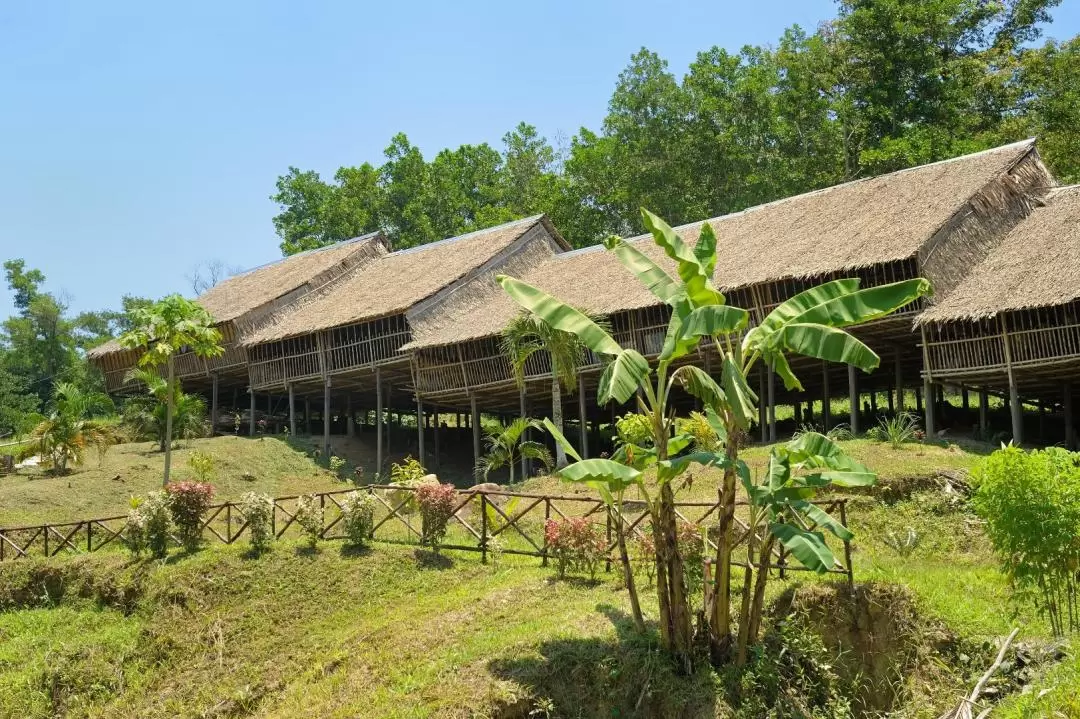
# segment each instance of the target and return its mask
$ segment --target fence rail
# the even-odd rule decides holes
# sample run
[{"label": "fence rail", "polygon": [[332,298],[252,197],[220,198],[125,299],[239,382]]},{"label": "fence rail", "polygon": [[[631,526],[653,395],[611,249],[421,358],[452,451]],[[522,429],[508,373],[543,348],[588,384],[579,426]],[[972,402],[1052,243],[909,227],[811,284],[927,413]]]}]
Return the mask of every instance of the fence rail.
[{"label": "fence rail", "polygon": [[[547,521],[583,517],[603,528],[608,569],[617,558],[617,529],[620,521],[629,540],[644,539],[649,516],[642,501],[626,500],[621,513],[598,498],[578,495],[555,495],[489,490],[460,490],[444,548],[479,553],[484,563],[493,552],[541,558],[545,567],[552,555],[544,529]],[[65,523],[0,528],[0,561],[37,556],[52,557],[62,554],[95,552],[112,544],[125,543],[125,514]],[[386,542],[419,545],[422,534],[419,517],[414,510],[413,488],[390,485],[368,485],[362,487],[314,493],[323,511],[323,526],[319,536],[325,539],[341,539],[345,536],[337,531],[342,515],[340,497],[353,491],[369,492],[378,503],[371,539]],[[203,522],[203,539],[232,545],[244,535],[247,528],[233,501],[211,505]],[[716,549],[714,530],[721,505],[717,502],[686,502],[675,502],[676,518],[706,531],[701,534],[710,549]],[[281,539],[291,531],[296,536],[294,503],[302,494],[275,498],[271,529],[275,538]],[[844,575],[850,584],[853,580],[850,542],[844,540],[830,573]],[[783,577],[788,571],[807,571],[804,567],[788,563],[788,555],[782,546],[775,546],[770,564]],[[747,540],[750,531],[744,516],[749,504],[740,500],[736,504],[736,539],[739,546]],[[833,498],[820,502],[821,508],[846,524],[846,498]],[[757,540],[764,540],[759,526]]]}]

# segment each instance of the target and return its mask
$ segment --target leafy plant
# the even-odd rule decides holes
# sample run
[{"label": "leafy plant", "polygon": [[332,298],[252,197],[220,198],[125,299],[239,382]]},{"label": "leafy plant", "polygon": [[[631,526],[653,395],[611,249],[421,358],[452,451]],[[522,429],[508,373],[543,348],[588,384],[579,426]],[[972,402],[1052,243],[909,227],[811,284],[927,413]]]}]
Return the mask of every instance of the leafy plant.
[{"label": "leafy plant", "polygon": [[[415,490],[423,484],[438,484],[438,480],[434,476],[429,474],[420,462],[408,455],[401,464],[392,463],[390,473],[390,485],[401,489],[392,489],[385,492],[386,499],[392,507],[405,514],[411,514],[417,510],[417,504]],[[375,484],[379,484],[377,476]]]},{"label": "leafy plant", "polygon": [[372,535],[374,524],[374,515],[378,502],[370,492],[353,491],[346,494],[341,504],[342,519],[341,520],[347,543],[353,546],[364,546]]},{"label": "leafy plant", "polygon": [[883,538],[883,542],[900,556],[904,558],[910,557],[920,543],[920,536],[916,530],[912,527],[907,527],[906,531],[902,534],[892,530],[887,531]]},{"label": "leafy plant", "polygon": [[[153,370],[145,368],[135,368],[127,374],[127,379],[141,382],[147,389],[147,394],[128,399],[123,407],[122,421],[134,438],[152,440],[157,442],[163,453],[166,449],[167,414],[169,395],[167,382]],[[205,401],[198,395],[183,393],[178,384],[174,388],[172,400],[173,414],[171,438],[176,439],[188,439],[205,436],[207,432]]]},{"label": "leafy plant", "polygon": [[175,355],[187,348],[197,356],[207,358],[221,355],[224,351],[220,343],[221,333],[214,327],[212,316],[201,306],[175,293],[149,306],[136,308],[132,313],[135,327],[122,335],[119,341],[125,348],[145,350],[138,362],[141,367],[157,367],[164,364],[167,369],[165,419],[165,457],[163,485],[169,484],[171,461],[171,446],[176,393],[178,387],[175,375]]},{"label": "leafy plant", "polygon": [[453,515],[457,500],[456,489],[452,484],[435,484],[422,484],[415,491],[416,500],[420,510],[422,521],[422,532],[421,543],[432,548],[437,554],[446,535],[449,520]]},{"label": "leafy plant", "polygon": [[1076,605],[1077,569],[1080,563],[1080,455],[1056,448],[1027,452],[1010,445],[994,452],[975,469],[973,479],[978,488],[974,497],[974,508],[986,522],[987,533],[1001,563],[1002,570],[1009,578],[1018,599],[1029,600],[1048,618],[1055,634],[1060,635],[1066,630],[1075,631],[1080,623],[1080,614]]},{"label": "leafy plant", "polygon": [[213,478],[215,471],[215,462],[213,456],[207,453],[196,450],[192,452],[188,459],[188,464],[200,482],[209,483]]},{"label": "leafy plant", "polygon": [[324,520],[324,513],[317,494],[308,494],[298,497],[294,516],[296,522],[303,532],[310,546],[314,548],[322,536]]},{"label": "leafy plant", "polygon": [[568,571],[583,573],[594,579],[597,570],[605,555],[606,545],[605,539],[599,530],[587,517],[573,517],[560,520],[549,519],[545,523],[545,548],[555,558],[558,578],[564,578]]},{"label": "leafy plant", "polygon": [[123,532],[125,543],[135,556],[140,556],[142,552],[148,549],[155,558],[162,558],[166,556],[170,539],[170,497],[165,491],[152,492],[144,499],[132,497],[129,512],[125,522]]},{"label": "leafy plant", "polygon": [[339,479],[342,478],[343,471],[347,463],[345,459],[335,455],[330,457],[328,464],[330,471],[336,475]]},{"label": "leafy plant", "polygon": [[[625,489],[634,485],[648,507],[656,550],[656,577],[661,643],[686,674],[693,671],[693,630],[684,560],[678,548],[674,481],[694,464],[721,467],[724,473],[719,492],[720,505],[715,578],[704,613],[713,657],[730,656],[733,643],[730,582],[735,540],[735,505],[738,483],[749,476],[748,466],[738,457],[741,443],[756,413],[757,399],[746,378],[760,360],[779,375],[788,390],[802,389],[786,358],[786,352],[852,365],[869,373],[881,363],[876,353],[842,328],[885,316],[929,292],[929,282],[920,279],[861,289],[859,279],[840,279],[809,289],[781,303],[750,330],[748,311],[728,305],[711,280],[717,261],[716,238],[709,223],[702,224],[697,244],[691,248],[662,219],[642,209],[644,224],[678,271],[675,279],[632,244],[614,238],[604,244],[672,313],[655,369],[637,350],[620,346],[605,329],[581,312],[534,287],[504,275],[497,280],[514,301],[557,331],[572,334],[589,350],[606,362],[598,387],[599,403],[637,401],[638,411],[650,419],[651,437],[648,445],[626,445],[610,459],[580,460],[559,471],[560,478],[593,486],[610,506],[618,504]],[[674,416],[669,399],[676,384],[703,403],[706,416],[724,442],[723,451],[680,455],[694,439],[674,432]],[[769,521],[768,530],[792,552],[810,558],[804,547],[821,557],[824,543],[818,536],[792,532],[790,525]],[[719,355],[719,382],[696,366],[676,362],[699,348],[703,340]],[[745,663],[751,633],[739,626],[736,662]],[[628,559],[622,559],[633,609],[638,606]],[[545,424],[568,455],[573,450],[555,423]],[[655,479],[646,479],[645,468],[655,467]],[[771,507],[760,510],[763,515],[778,511]],[[639,613],[634,623],[645,629]]]},{"label": "leafy plant", "polygon": [[204,516],[211,505],[213,494],[213,488],[209,483],[193,482],[174,482],[165,486],[165,491],[168,496],[168,504],[172,519],[184,548],[189,551],[197,549],[201,540]]},{"label": "leafy plant", "polygon": [[915,441],[920,432],[920,421],[916,415],[905,412],[901,412],[889,418],[882,418],[879,422],[880,432],[884,440],[889,442],[893,449],[899,449],[904,444]]},{"label": "leafy plant", "polygon": [[261,553],[268,549],[274,537],[273,522],[275,507],[273,498],[268,495],[254,492],[247,492],[241,497],[238,509],[241,519],[246,523],[252,548],[257,553]]},{"label": "leafy plant", "polygon": [[117,434],[111,425],[92,418],[94,414],[110,411],[113,405],[107,396],[101,393],[88,392],[70,382],[58,382],[54,388],[52,398],[52,410],[48,418],[39,423],[33,430],[31,437],[45,464],[57,475],[66,474],[70,465],[76,465],[82,463],[87,447],[94,446],[102,453],[118,441]]},{"label": "leafy plant", "polygon": [[540,429],[543,425],[538,421],[525,418],[517,418],[504,428],[500,423],[486,428],[484,440],[487,451],[485,455],[478,460],[475,469],[476,476],[486,480],[492,472],[504,467],[509,467],[509,482],[513,485],[515,478],[515,467],[523,458],[538,460],[543,466],[545,471],[549,471],[554,462],[548,449],[542,443],[523,439],[526,431],[533,428]]}]

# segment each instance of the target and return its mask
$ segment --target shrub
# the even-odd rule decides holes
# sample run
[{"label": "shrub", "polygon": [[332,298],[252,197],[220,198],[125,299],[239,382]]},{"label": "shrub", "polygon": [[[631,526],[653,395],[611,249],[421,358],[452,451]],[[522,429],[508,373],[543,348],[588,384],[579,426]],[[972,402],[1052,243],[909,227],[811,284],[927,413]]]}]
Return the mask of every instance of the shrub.
[{"label": "shrub", "polygon": [[921,434],[918,417],[911,413],[901,412],[890,418],[879,420],[877,436],[873,438],[882,441],[887,441],[895,449],[899,449],[902,445],[916,440]]},{"label": "shrub", "polygon": [[408,455],[401,464],[396,463],[392,463],[390,473],[390,481],[395,484],[399,484],[407,486],[409,482],[419,483],[422,478],[428,474],[427,471],[419,461]]},{"label": "shrub", "polygon": [[631,444],[641,446],[650,444],[652,440],[652,429],[649,417],[635,412],[630,412],[617,419],[615,424],[617,436],[621,444]]},{"label": "shrub", "polygon": [[1056,447],[1028,453],[1010,445],[994,452],[976,468],[973,479],[978,488],[974,498],[975,509],[987,524],[987,533],[1018,599],[1029,599],[1049,618],[1054,634],[1063,634],[1066,620],[1071,631],[1077,629],[1076,573],[1080,560],[1080,455]]},{"label": "shrub", "polygon": [[247,492],[241,498],[238,509],[241,517],[247,526],[252,547],[258,554],[265,551],[274,537],[273,527],[274,501],[269,495],[252,492]]},{"label": "shrub", "polygon": [[188,461],[188,465],[198,478],[200,482],[209,482],[213,477],[215,467],[215,463],[213,457],[207,453],[195,450],[190,454]]},{"label": "shrub", "polygon": [[[414,490],[424,484],[438,485],[437,480],[428,473],[421,463],[410,456],[405,458],[402,464],[392,463],[390,473],[390,485],[405,488],[405,491],[399,490],[389,490],[386,494],[386,498],[392,507],[397,508],[399,512],[409,514],[417,510],[417,504]],[[377,475],[375,484],[379,482]]]},{"label": "shrub", "polygon": [[[706,557],[705,544],[701,528],[690,522],[679,520],[677,524],[677,536],[680,553],[684,561],[684,568],[688,592],[695,594],[701,590],[704,576],[704,561]],[[645,572],[651,585],[655,579],[655,542],[650,524],[646,523],[641,527],[642,533],[633,543],[634,562]]]},{"label": "shrub", "polygon": [[422,521],[422,544],[432,547],[433,551],[438,552],[447,531],[447,525],[454,512],[457,500],[457,494],[454,486],[450,484],[422,484],[415,491],[416,502],[420,510]]},{"label": "shrub", "polygon": [[170,525],[170,496],[164,492],[159,491],[150,493],[146,499],[132,498],[130,502],[130,508],[123,531],[127,546],[136,557],[148,548],[154,557],[161,558],[166,556],[170,539],[169,533]]},{"label": "shrub", "polygon": [[354,546],[363,546],[371,536],[374,524],[374,512],[377,505],[377,499],[369,492],[353,491],[346,494],[341,504],[342,522],[347,544]]},{"label": "shrub", "polygon": [[306,536],[311,547],[315,547],[322,534],[323,528],[323,509],[316,494],[301,495],[297,500],[295,520]]},{"label": "shrub", "polygon": [[545,524],[545,543],[550,553],[555,557],[558,575],[562,579],[568,571],[587,573],[593,580],[600,562],[605,558],[606,542],[599,529],[586,518],[575,517],[557,521],[549,519]]},{"label": "shrub", "polygon": [[168,495],[168,506],[182,544],[189,551],[196,550],[201,539],[203,518],[211,504],[213,496],[213,487],[207,483],[185,481],[166,484],[165,491]]},{"label": "shrub", "polygon": [[127,546],[135,557],[139,557],[147,547],[146,525],[145,516],[139,509],[145,500],[132,496],[129,503],[130,508],[124,526],[123,533]]},{"label": "shrub", "polygon": [[342,472],[346,465],[346,460],[337,456],[331,456],[328,463],[330,471],[336,475],[339,479],[342,478]]}]

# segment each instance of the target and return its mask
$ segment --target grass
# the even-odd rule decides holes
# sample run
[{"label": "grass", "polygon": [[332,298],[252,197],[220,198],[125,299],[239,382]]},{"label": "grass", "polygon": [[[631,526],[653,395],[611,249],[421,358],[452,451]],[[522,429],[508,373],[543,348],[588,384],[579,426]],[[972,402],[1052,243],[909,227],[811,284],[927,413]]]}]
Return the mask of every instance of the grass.
[{"label": "grass", "polygon": [[[0,528],[125,514],[131,495],[143,495],[160,488],[165,456],[150,442],[115,445],[100,461],[90,452],[84,463],[67,476],[51,477],[40,471],[24,472],[0,478]],[[184,441],[173,452],[173,477],[178,480],[196,477],[187,464],[191,452],[200,451],[213,456],[215,469],[213,479],[217,500],[236,499],[249,490],[280,496],[342,488],[343,484],[327,471],[317,466],[301,451],[274,437],[250,438],[224,436]]]}]

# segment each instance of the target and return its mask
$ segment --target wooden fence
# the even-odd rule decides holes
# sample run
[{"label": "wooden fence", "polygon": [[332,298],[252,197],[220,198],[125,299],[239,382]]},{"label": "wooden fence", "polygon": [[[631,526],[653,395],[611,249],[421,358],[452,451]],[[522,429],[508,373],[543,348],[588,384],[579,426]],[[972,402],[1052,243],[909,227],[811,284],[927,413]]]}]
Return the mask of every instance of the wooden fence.
[{"label": "wooden fence", "polygon": [[[597,498],[581,495],[549,495],[503,491],[459,490],[457,504],[442,548],[479,553],[485,563],[492,552],[537,557],[545,566],[552,555],[544,531],[546,522],[584,516],[604,531],[608,569],[617,558],[616,530],[620,514]],[[108,546],[127,543],[124,536],[126,516],[122,515],[66,523],[16,527],[0,529],[0,561],[35,556],[53,557],[63,553],[95,552]],[[420,545],[421,521],[414,508],[413,489],[387,485],[370,485],[359,488],[315,493],[323,513],[322,539],[341,539],[341,499],[351,491],[367,492],[376,498],[377,508],[371,538],[385,542]],[[247,527],[235,502],[226,502],[210,507],[203,525],[203,538],[231,545],[243,536]],[[717,546],[711,532],[716,527],[720,506],[718,502],[686,502],[676,502],[677,519],[703,529],[703,540],[713,552]],[[300,536],[295,524],[295,503],[299,495],[275,498],[272,525],[274,537]],[[648,514],[642,501],[625,501],[621,518],[630,542],[646,537]],[[834,548],[836,563],[828,572],[845,576],[850,584],[853,580],[850,543],[825,534],[828,540],[843,546]],[[789,555],[781,545],[776,545],[770,566],[777,569],[782,578],[790,571],[808,571],[796,563],[789,563]],[[745,542],[749,533],[745,518],[748,506],[744,500],[736,503],[737,544]],[[819,505],[846,525],[846,498],[829,498]]]}]

